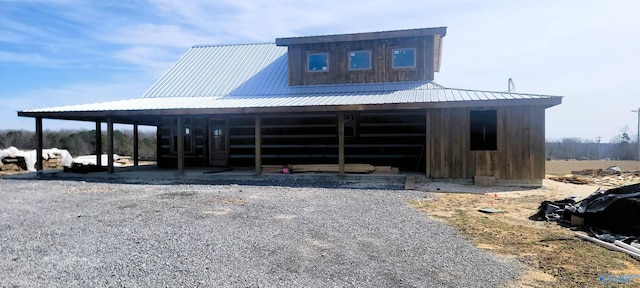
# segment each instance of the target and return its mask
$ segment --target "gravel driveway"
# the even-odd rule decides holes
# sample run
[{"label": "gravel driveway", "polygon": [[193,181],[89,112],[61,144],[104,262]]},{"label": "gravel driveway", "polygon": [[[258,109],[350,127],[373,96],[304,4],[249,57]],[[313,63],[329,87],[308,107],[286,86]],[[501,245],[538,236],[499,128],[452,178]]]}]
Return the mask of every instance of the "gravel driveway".
[{"label": "gravel driveway", "polygon": [[414,191],[273,187],[227,185],[151,185],[77,182],[71,181],[33,181],[0,179],[0,286],[5,287],[261,287],[496,287],[517,276],[519,272],[514,260],[505,260],[477,249],[456,235],[453,229],[408,207],[407,200],[428,197],[429,193]]}]

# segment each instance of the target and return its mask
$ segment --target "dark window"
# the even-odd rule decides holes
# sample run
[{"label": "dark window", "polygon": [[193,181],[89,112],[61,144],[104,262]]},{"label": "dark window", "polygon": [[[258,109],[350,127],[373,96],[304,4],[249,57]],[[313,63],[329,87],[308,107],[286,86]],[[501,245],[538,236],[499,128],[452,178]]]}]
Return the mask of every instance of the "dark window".
[{"label": "dark window", "polygon": [[474,151],[481,150],[497,150],[497,110],[487,110],[485,111],[470,111],[470,150]]},{"label": "dark window", "polygon": [[356,126],[355,115],[353,114],[345,114],[344,117],[344,136],[347,137],[355,137],[356,135]]},{"label": "dark window", "polygon": [[[183,118],[184,138],[184,152],[187,153],[192,152],[192,133],[191,135],[192,119],[190,118]],[[177,126],[177,119],[174,119],[173,123],[172,132],[172,136],[173,140],[171,144],[172,144],[172,152],[177,154],[177,144],[178,138],[177,133],[178,135]]]},{"label": "dark window", "polygon": [[415,48],[402,48],[398,49],[392,49],[393,59],[392,68],[414,68],[416,65],[415,52],[416,52]]},{"label": "dark window", "polygon": [[365,50],[361,51],[350,51],[349,54],[349,70],[366,70],[371,69],[371,51],[369,50]]},{"label": "dark window", "polygon": [[310,72],[319,72],[328,71],[329,67],[328,66],[328,57],[329,57],[328,53],[309,53],[307,56],[307,65],[308,63],[307,71]]}]

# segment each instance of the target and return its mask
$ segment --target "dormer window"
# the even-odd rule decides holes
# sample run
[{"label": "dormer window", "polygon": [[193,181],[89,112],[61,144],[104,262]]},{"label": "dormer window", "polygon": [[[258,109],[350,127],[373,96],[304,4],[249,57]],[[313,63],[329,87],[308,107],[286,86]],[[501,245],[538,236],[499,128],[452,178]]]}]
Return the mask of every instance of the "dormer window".
[{"label": "dormer window", "polygon": [[287,46],[287,54],[288,82],[289,86],[319,85],[421,81],[430,81],[434,79],[434,73],[439,71],[440,62],[442,37],[446,35],[446,28],[442,27],[346,34],[299,37],[276,38],[276,46]]},{"label": "dormer window", "polygon": [[353,71],[354,70],[370,70],[371,68],[371,51],[369,50],[363,50],[359,51],[350,51],[349,54],[349,70]]},{"label": "dormer window", "polygon": [[307,71],[310,72],[321,72],[328,71],[329,69],[328,61],[329,55],[328,53],[311,53],[307,54]]},{"label": "dormer window", "polygon": [[416,68],[416,48],[399,48],[397,49],[392,49],[392,66],[394,69],[409,68]]}]

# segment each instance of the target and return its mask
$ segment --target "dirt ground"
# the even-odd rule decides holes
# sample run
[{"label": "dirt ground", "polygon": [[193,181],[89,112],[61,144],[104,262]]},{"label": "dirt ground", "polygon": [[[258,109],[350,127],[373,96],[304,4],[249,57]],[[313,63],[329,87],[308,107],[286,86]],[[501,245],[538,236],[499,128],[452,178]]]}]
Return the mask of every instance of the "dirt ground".
[{"label": "dirt ground", "polygon": [[[553,223],[533,221],[528,218],[535,214],[540,203],[544,200],[559,200],[571,196],[586,197],[600,188],[611,189],[594,181],[602,181],[601,177],[580,176],[594,179],[585,185],[578,185],[545,179],[542,188],[525,190],[488,188],[483,192],[479,188],[473,193],[448,193],[446,184],[439,189],[444,193],[436,193],[435,200],[418,200],[411,203],[414,208],[426,212],[430,217],[444,221],[457,229],[479,248],[488,250],[498,254],[517,258],[523,265],[527,272],[517,281],[511,283],[510,287],[589,287],[600,286],[604,284],[623,287],[640,286],[640,262],[622,253],[610,251],[575,237],[576,232]],[[627,161],[547,161],[547,172],[557,175],[564,175],[576,170],[593,169],[601,169],[616,165],[623,170],[640,170],[640,163]],[[487,214],[479,212],[480,208],[494,208],[504,211],[501,213]],[[640,183],[640,178],[618,180],[619,185]],[[617,280],[624,282],[610,284]]]},{"label": "dirt ground", "polygon": [[545,170],[546,174],[558,175],[562,175],[569,174],[573,171],[579,171],[587,169],[605,169],[611,166],[618,166],[621,170],[626,171],[634,170],[636,171],[640,171],[640,161],[597,161],[599,160],[582,161],[570,160],[572,161],[556,160],[546,161]]}]

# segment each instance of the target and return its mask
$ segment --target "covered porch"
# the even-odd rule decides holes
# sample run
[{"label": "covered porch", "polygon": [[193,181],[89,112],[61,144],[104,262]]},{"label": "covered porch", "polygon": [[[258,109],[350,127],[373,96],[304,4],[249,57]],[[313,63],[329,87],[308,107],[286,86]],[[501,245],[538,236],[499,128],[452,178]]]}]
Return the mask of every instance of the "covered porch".
[{"label": "covered porch", "polygon": [[[183,174],[186,168],[193,169],[210,169],[206,167],[241,167],[242,173],[261,174],[264,162],[263,147],[277,151],[265,156],[272,159],[279,157],[288,158],[295,154],[297,160],[316,156],[316,160],[321,158],[322,163],[338,164],[338,175],[346,175],[345,147],[349,147],[345,140],[345,128],[353,135],[355,127],[353,112],[345,117],[345,112],[307,112],[305,117],[330,119],[328,123],[314,124],[263,125],[263,119],[274,119],[275,113],[241,113],[246,111],[204,111],[200,109],[157,111],[90,111],[76,112],[72,111],[58,112],[19,112],[19,116],[29,116],[35,118],[37,150],[43,150],[43,119],[90,121],[95,123],[95,143],[103,143],[103,124],[106,124],[106,151],[102,151],[101,145],[95,145],[95,155],[107,154],[106,164],[101,157],[96,157],[96,166],[107,166],[107,175],[124,171],[114,166],[114,125],[120,124],[133,125],[133,167],[139,167],[138,146],[138,134],[139,126],[157,127],[157,157],[160,168],[170,168],[174,173]],[[263,145],[263,138],[281,138],[278,134],[264,135],[265,131],[280,132],[283,127],[298,130],[322,128],[326,131],[333,131],[325,134],[314,134],[318,131],[302,133],[290,136],[298,139],[324,137],[316,141],[321,144],[272,144]],[[424,143],[424,110],[416,112],[422,114],[421,123],[418,133],[420,143]],[[37,175],[43,175],[43,157],[37,152],[36,167]],[[298,152],[302,149],[323,150],[314,154],[304,154],[286,153],[292,151]],[[232,135],[242,141],[231,145],[231,129],[244,131]],[[201,127],[194,124],[196,118],[204,119]],[[232,119],[242,119],[234,125]],[[230,162],[230,157],[236,157],[235,162]],[[194,159],[200,159],[194,166]],[[295,162],[279,164],[300,164]],[[304,115],[297,111],[295,115]],[[279,116],[285,119],[290,116]],[[407,144],[396,144],[403,147]],[[424,148],[420,144],[415,146]]]}]

